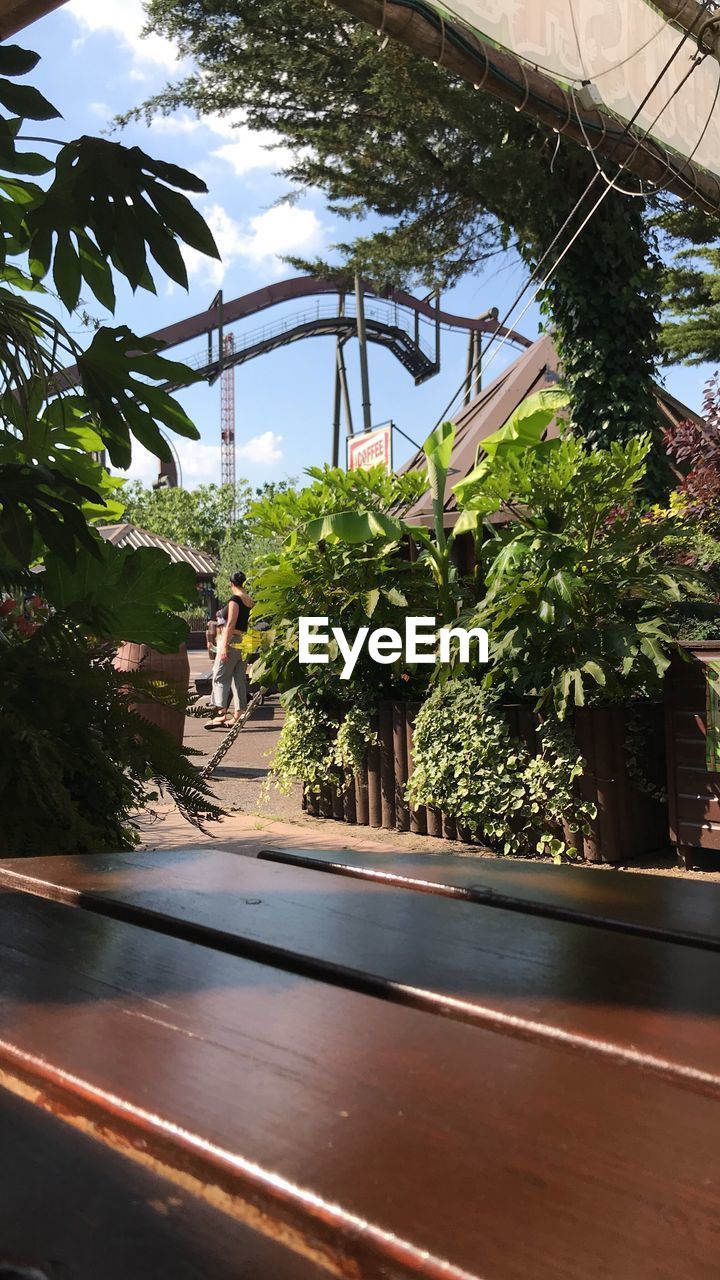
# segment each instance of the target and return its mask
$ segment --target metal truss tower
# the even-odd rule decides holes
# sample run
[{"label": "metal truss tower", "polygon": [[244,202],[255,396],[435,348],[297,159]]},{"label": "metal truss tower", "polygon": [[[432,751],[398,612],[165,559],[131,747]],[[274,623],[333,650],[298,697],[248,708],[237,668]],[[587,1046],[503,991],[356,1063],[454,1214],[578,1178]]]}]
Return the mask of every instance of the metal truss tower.
[{"label": "metal truss tower", "polygon": [[[231,485],[235,494],[236,480],[236,458],[235,435],[236,418],[235,405],[235,367],[229,364],[223,371],[221,385],[221,485]],[[223,356],[231,359],[235,349],[233,334],[226,334],[223,339]],[[236,513],[233,504],[233,519]]]}]

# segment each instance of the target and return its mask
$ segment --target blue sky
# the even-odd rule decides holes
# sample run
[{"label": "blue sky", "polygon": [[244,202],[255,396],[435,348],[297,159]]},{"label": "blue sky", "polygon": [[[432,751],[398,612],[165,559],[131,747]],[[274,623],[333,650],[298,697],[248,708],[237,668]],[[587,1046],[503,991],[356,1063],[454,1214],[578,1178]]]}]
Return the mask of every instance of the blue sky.
[{"label": "blue sky", "polygon": [[[296,273],[280,260],[284,253],[312,256],[348,235],[348,225],[327,212],[321,192],[306,193],[296,205],[276,204],[288,185],[277,173],[288,153],[272,149],[273,138],[253,133],[236,120],[194,117],[183,111],[172,118],[126,128],[120,140],[191,169],[204,178],[210,193],[198,202],[215,233],[224,261],[218,265],[189,252],[190,293],[160,279],[157,297],[119,288],[116,321],[145,334],[205,308],[220,287],[228,300]],[[172,46],[157,37],[142,39],[142,0],[70,0],[69,4],[23,31],[17,41],[40,52],[43,60],[31,78],[64,115],[47,132],[66,139],[106,129],[113,118],[183,74]],[[335,340],[323,338],[300,342],[248,363],[236,371],[237,472],[255,484],[301,474],[305,467],[330,460]],[[441,373],[419,389],[392,356],[374,345],[369,349],[373,422],[392,420],[413,439],[422,440],[455,393],[465,372],[466,336],[443,333]],[[220,388],[201,385],[180,395],[202,435],[199,443],[177,441],[187,487],[219,480]],[[482,277],[469,278],[442,298],[445,309],[472,316],[496,305],[502,315],[527,278],[523,265],[512,252],[491,265]],[[703,384],[712,368],[665,370],[666,387],[693,408],[701,408]],[[346,348],[356,424],[361,420],[356,344]],[[150,483],[156,474],[155,461],[138,447],[129,475]],[[519,319],[527,294],[511,323],[530,338],[538,333],[540,315],[534,305]],[[514,357],[507,344],[492,360],[488,381]],[[245,322],[239,333],[280,317],[284,312],[277,309]],[[412,447],[396,435],[395,463],[401,463]],[[203,339],[173,352],[177,359],[203,349]],[[102,310],[91,296],[85,300],[87,310],[100,318]],[[82,342],[84,330],[72,316],[68,323]]]}]

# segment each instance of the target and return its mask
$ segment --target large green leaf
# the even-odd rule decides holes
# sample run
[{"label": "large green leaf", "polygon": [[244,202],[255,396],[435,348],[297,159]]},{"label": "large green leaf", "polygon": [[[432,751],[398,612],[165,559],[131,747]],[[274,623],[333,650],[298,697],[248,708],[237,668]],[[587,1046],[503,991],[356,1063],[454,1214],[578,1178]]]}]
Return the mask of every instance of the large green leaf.
[{"label": "large green leaf", "polygon": [[40,60],[40,55],[33,51],[28,50],[16,45],[0,45],[0,74],[7,76],[18,76],[27,74],[35,68]]},{"label": "large green leaf", "polygon": [[[178,242],[183,241],[200,252],[216,258],[220,255],[209,227],[187,197],[172,187],[203,193],[206,185],[182,168],[153,160],[137,147],[128,148],[108,139],[84,136],[63,146],[56,156],[54,177],[47,189],[35,188],[28,193],[27,184],[16,184],[17,192],[8,194],[28,205],[24,230],[31,240],[30,269],[41,280],[52,267],[54,241],[62,260],[53,266],[54,281],[67,306],[72,306],[79,272],[102,304],[113,310],[115,303],[111,267],[126,277],[132,289],[157,290],[149,268],[149,254],[172,279],[187,288],[187,274]],[[71,247],[70,234],[76,238],[77,252]],[[16,86],[18,93],[31,92]],[[0,101],[4,81],[0,80]]]},{"label": "large green leaf", "polygon": [[311,521],[303,527],[305,535],[310,542],[316,543],[322,541],[360,544],[382,537],[398,542],[404,535],[406,529],[402,522],[380,512],[370,511],[361,512],[347,511],[333,514]]},{"label": "large green leaf", "polygon": [[455,425],[447,420],[434,429],[423,444],[426,461],[427,474],[432,501],[436,535],[439,545],[444,541],[444,512],[445,490],[455,436]]},{"label": "large green leaf", "polygon": [[[521,454],[525,449],[537,449],[543,442],[544,434],[553,419],[568,403],[568,394],[561,388],[549,388],[529,396],[520,404],[500,429],[483,440],[482,447],[485,456],[464,480],[453,486],[453,491],[460,506],[476,500],[481,493],[483,484],[492,472],[492,461],[497,458]],[[552,449],[560,441],[544,442]]]},{"label": "large green leaf", "polygon": [[189,565],[172,563],[160,548],[121,549],[107,543],[100,543],[98,559],[83,550],[79,553],[74,567],[70,568],[54,553],[47,555],[43,591],[50,603],[92,634],[117,643],[128,641],[146,644],[165,652],[175,651],[187,636],[187,624],[176,614],[197,600],[195,573]]},{"label": "large green leaf", "polygon": [[11,80],[0,77],[0,103],[13,114],[33,120],[43,121],[60,118],[60,113],[38,90],[31,86],[14,84]]},{"label": "large green leaf", "polygon": [[131,459],[130,432],[153,454],[169,461],[171,456],[158,424],[190,439],[199,439],[199,433],[183,408],[161,385],[153,385],[148,379],[183,387],[198,381],[199,375],[181,364],[158,355],[158,345],[152,339],[140,338],[125,327],[113,329],[103,327],[97,331],[91,344],[77,360],[87,401],[113,465],[126,469]]}]

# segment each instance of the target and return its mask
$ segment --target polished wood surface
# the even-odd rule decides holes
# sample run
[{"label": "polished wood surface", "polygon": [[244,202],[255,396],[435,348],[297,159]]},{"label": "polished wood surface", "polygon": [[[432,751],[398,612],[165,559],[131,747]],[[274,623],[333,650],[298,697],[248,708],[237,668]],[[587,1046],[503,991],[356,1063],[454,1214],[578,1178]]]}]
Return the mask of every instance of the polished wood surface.
[{"label": "polished wood surface", "polygon": [[[520,910],[315,869],[258,861],[219,851],[172,851],[150,854],[21,860],[0,869],[0,1099],[20,1092],[40,1117],[27,1149],[43,1149],[42,1120],[63,1125],[70,1150],[79,1140],[123,1165],[116,1198],[130,1213],[134,1178],[152,1177],[191,1206],[186,1271],[207,1250],[207,1276],[225,1276],[213,1263],[213,1247],[228,1261],[235,1230],[254,1245],[281,1249],[282,1264],[357,1280],[427,1277],[439,1280],[714,1280],[720,1248],[720,1125],[718,1011],[720,960],[714,944],[605,928],[603,924]],[[296,1273],[258,1255],[252,1280],[281,1280]],[[205,1244],[202,1211],[223,1216],[229,1227]],[[621,879],[611,872],[569,872],[596,880]],[[657,879],[636,878],[658,892]]]},{"label": "polished wood surface", "polygon": [[476,902],[528,913],[597,924],[601,927],[720,949],[720,883],[691,881],[671,876],[628,874],[611,869],[447,855],[380,853],[376,856],[345,849],[338,850],[266,848],[258,858]]},{"label": "polished wood surface", "polygon": [[210,1280],[258,1280],[259,1275],[278,1280],[321,1280],[329,1274],[298,1255],[247,1228],[180,1187],[64,1123],[62,1119],[3,1089],[0,1093],[0,1129],[2,1149],[0,1164],[0,1276],[21,1280]]},{"label": "polished wood surface", "polygon": [[720,1091],[720,953],[570,921],[524,914],[494,906],[406,892],[403,888],[239,857],[230,853],[161,851],[153,854],[98,857],[89,868],[84,858],[54,858],[21,864],[17,873],[27,883],[31,877],[41,895],[93,907],[95,911],[310,975],[464,1021],[496,1026],[508,1033],[565,1042],[582,1049],[641,1063],[644,1069],[683,1078],[688,1085]]},{"label": "polished wood surface", "polygon": [[67,0],[0,0],[0,39],[6,39],[22,30],[35,21],[64,4]]},{"label": "polished wood surface", "polygon": [[[179,1185],[189,1185],[253,1226],[269,1222],[285,1242],[311,1251],[339,1275],[505,1278],[537,1278],[587,1277],[587,1254],[597,1260],[599,1276],[675,1277],[672,1249],[679,1219],[687,1236],[688,1276],[716,1259],[720,1231],[706,1204],[720,1178],[716,1100],[593,1055],[504,1035],[377,999],[51,902],[10,894],[3,900],[0,957],[3,972],[1,1078],[40,1088],[43,1102],[139,1157],[156,1159]],[[523,1222],[522,1246],[510,1221]]]}]

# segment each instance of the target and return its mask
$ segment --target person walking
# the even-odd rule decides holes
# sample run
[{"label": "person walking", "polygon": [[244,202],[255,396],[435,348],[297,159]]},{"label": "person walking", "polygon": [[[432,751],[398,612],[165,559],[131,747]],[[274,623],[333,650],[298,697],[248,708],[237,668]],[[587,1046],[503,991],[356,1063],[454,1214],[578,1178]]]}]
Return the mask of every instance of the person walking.
[{"label": "person walking", "polygon": [[[222,630],[218,633],[216,658],[214,663],[211,700],[215,713],[205,728],[229,727],[240,719],[247,706],[247,690],[245,673],[246,661],[241,652],[242,640],[248,629],[249,617],[254,601],[245,589],[246,575],[239,570],[230,577],[232,594],[223,612],[225,622]],[[235,715],[230,716],[229,704],[232,693]]]}]

